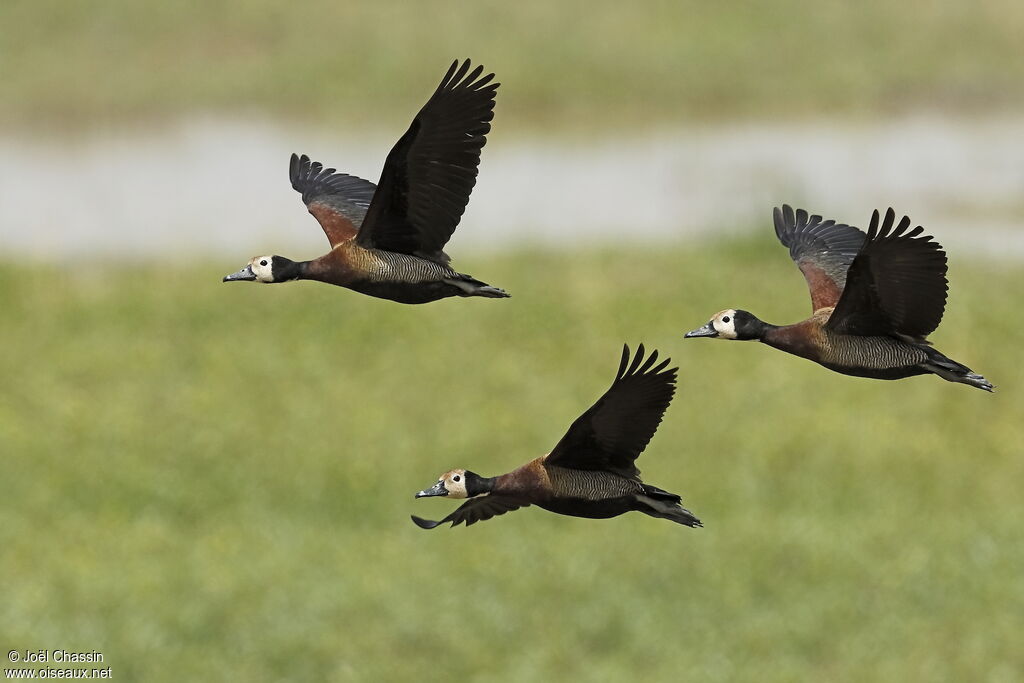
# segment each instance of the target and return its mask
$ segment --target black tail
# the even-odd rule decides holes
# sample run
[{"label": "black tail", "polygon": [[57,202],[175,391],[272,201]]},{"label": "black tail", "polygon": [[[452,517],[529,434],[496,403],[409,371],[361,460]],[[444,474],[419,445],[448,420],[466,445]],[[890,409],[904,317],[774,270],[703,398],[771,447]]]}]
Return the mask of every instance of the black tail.
[{"label": "black tail", "polygon": [[667,519],[689,527],[703,527],[701,521],[691,512],[681,506],[681,497],[651,485],[643,484],[644,493],[635,495],[636,510],[657,518]]},{"label": "black tail", "polygon": [[919,346],[929,355],[929,361],[920,366],[948,381],[967,384],[990,392],[994,391],[994,386],[981,375],[973,372],[967,367],[947,357],[930,346],[923,345]]}]

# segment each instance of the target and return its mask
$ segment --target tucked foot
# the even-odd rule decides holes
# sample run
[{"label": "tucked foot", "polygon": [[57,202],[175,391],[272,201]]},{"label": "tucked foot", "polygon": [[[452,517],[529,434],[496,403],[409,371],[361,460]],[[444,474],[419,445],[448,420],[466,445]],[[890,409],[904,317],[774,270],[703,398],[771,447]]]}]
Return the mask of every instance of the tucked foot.
[{"label": "tucked foot", "polygon": [[490,286],[485,286],[476,290],[472,295],[477,296],[481,296],[491,298],[508,298],[511,296],[505,290]]},{"label": "tucked foot", "polygon": [[966,384],[992,393],[995,387],[981,375],[973,372],[970,368],[947,357],[930,346],[924,346],[924,350],[929,354],[929,361],[920,366],[948,381]]},{"label": "tucked foot", "polygon": [[653,517],[665,519],[690,527],[703,527],[701,521],[690,511],[681,506],[681,497],[648,484],[641,484],[644,488],[644,493],[635,496],[636,505],[635,509]]},{"label": "tucked foot", "polygon": [[648,515],[672,521],[692,528],[703,527],[702,522],[690,511],[680,506],[670,509],[661,509],[654,511],[645,511]]},{"label": "tucked foot", "polygon": [[984,390],[990,392],[994,392],[994,386],[980,374],[973,373],[969,373],[960,380],[961,382]]},{"label": "tucked foot", "polygon": [[465,297],[477,296],[491,298],[508,298],[511,296],[505,290],[495,287],[466,275],[461,275],[460,279],[451,279],[445,280],[445,282],[458,288],[458,295]]}]

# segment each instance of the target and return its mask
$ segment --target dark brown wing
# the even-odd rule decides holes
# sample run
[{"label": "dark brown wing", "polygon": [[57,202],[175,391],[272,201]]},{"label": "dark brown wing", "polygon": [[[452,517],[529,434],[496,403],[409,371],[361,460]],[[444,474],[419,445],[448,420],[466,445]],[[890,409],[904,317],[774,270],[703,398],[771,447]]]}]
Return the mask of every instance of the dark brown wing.
[{"label": "dark brown wing", "polygon": [[645,350],[641,343],[633,360],[629,364],[629,347],[624,346],[620,365],[613,384],[597,402],[577,419],[545,460],[545,464],[577,469],[610,471],[634,479],[640,475],[633,462],[645,448],[657,429],[674,394],[677,368],[665,369],[671,360],[667,359],[655,366],[659,353],[655,351],[644,361]]},{"label": "dark brown wing", "polygon": [[874,211],[865,243],[851,265],[847,277],[847,285],[827,324],[828,329],[847,334],[869,336],[897,334],[921,340],[938,326],[944,311],[948,287],[946,277],[947,265],[946,256],[940,245],[927,235],[921,236],[923,228],[918,226],[908,232],[911,221],[905,215],[894,229],[895,213],[890,207],[879,229],[879,211]]},{"label": "dark brown wing", "polygon": [[484,521],[489,519],[523,507],[528,507],[530,503],[514,498],[501,495],[490,494],[470,499],[445,518],[439,521],[428,520],[412,515],[412,519],[420,528],[431,529],[450,521],[452,527],[464,522],[468,526],[480,521]]},{"label": "dark brown wing", "polygon": [[791,257],[804,275],[808,285],[812,301],[812,311],[836,305],[844,288],[848,269],[865,240],[865,234],[857,228],[830,220],[825,221],[818,215],[810,215],[802,208],[795,212],[788,204],[775,209],[773,215],[776,234],[781,243],[789,248]]},{"label": "dark brown wing", "polygon": [[357,239],[360,246],[416,255],[443,263],[449,260],[442,250],[460,221],[476,181],[481,151],[490,128],[498,83],[492,83],[493,74],[481,77],[482,66],[469,73],[470,61],[466,60],[461,66],[455,61],[431,98],[415,117],[410,127],[389,153],[378,184],[378,189]]},{"label": "dark brown wing", "polygon": [[299,156],[292,154],[290,162],[289,174],[292,187],[302,195],[302,199],[309,211],[320,223],[332,247],[355,236],[366,214],[377,187],[373,183],[355,176],[335,172],[334,168],[324,168],[320,162],[313,162],[305,155]]}]

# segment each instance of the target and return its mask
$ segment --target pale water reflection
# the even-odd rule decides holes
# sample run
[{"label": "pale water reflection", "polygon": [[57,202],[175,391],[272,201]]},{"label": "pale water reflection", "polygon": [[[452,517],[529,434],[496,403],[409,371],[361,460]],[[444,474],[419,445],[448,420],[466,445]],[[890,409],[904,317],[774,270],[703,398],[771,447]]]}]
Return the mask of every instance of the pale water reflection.
[{"label": "pale water reflection", "polygon": [[[563,136],[518,138],[497,126],[484,152],[480,178],[459,231],[453,239],[451,252],[520,244],[587,244],[625,240],[661,241],[730,230],[771,229],[770,210],[785,201],[864,227],[872,208],[892,205],[922,224],[944,244],[959,250],[1018,258],[1024,256],[1024,120],[952,120],[913,118],[863,125],[816,123],[691,127],[627,137],[611,132],[567,142]],[[294,151],[375,181],[395,135],[303,129],[290,125],[199,118],[156,129],[111,131],[55,140],[0,132],[0,246],[4,254],[61,260],[84,254],[218,258],[232,263],[256,253],[275,252],[306,259],[322,252],[326,242],[287,181],[288,156]]]}]

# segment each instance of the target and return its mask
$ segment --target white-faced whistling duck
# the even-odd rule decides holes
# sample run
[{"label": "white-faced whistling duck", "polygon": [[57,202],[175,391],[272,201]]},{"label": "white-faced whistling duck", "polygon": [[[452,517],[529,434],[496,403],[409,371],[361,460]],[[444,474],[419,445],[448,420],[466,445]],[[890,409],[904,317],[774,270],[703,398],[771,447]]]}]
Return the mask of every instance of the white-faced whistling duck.
[{"label": "white-faced whistling duck", "polygon": [[432,487],[417,493],[415,497],[443,496],[469,500],[441,521],[429,521],[413,516],[413,521],[422,528],[430,529],[446,522],[469,525],[533,504],[554,513],[587,518],[610,518],[632,510],[692,527],[701,526],[701,522],[689,511],[681,507],[679,496],[642,482],[634,462],[653,436],[674,394],[677,368],[666,369],[668,358],[656,366],[657,350],[644,362],[644,348],[641,344],[631,363],[628,347],[624,347],[619,368],[612,386],[594,405],[577,419],[552,451],[508,473],[488,479],[465,469],[450,470]]},{"label": "white-faced whistling duck", "polygon": [[684,336],[758,341],[848,375],[891,380],[932,373],[948,381],[964,383],[990,392],[994,387],[985,378],[935,350],[925,338],[941,322],[947,295],[947,258],[940,245],[919,226],[907,231],[912,222],[905,215],[894,228],[895,214],[890,207],[879,228],[879,212],[874,210],[867,235],[857,228],[792,209],[789,205],[774,209],[775,232],[805,277],[811,293],[813,316],[801,322],[780,327],[763,322],[745,310],[729,309],[719,312],[704,326],[689,332]]},{"label": "white-faced whistling duck", "polygon": [[368,295],[404,303],[424,303],[452,296],[508,297],[506,292],[453,270],[443,249],[459,222],[476,181],[481,151],[490,128],[498,83],[492,83],[493,73],[481,77],[482,65],[470,71],[470,60],[452,64],[440,85],[387,156],[378,185],[292,154],[290,165],[290,182],[322,227],[333,249],[313,261],[295,262],[281,256],[256,256],[241,270],[225,277],[223,281],[254,281],[273,283],[295,280],[315,280],[351,289]]}]

